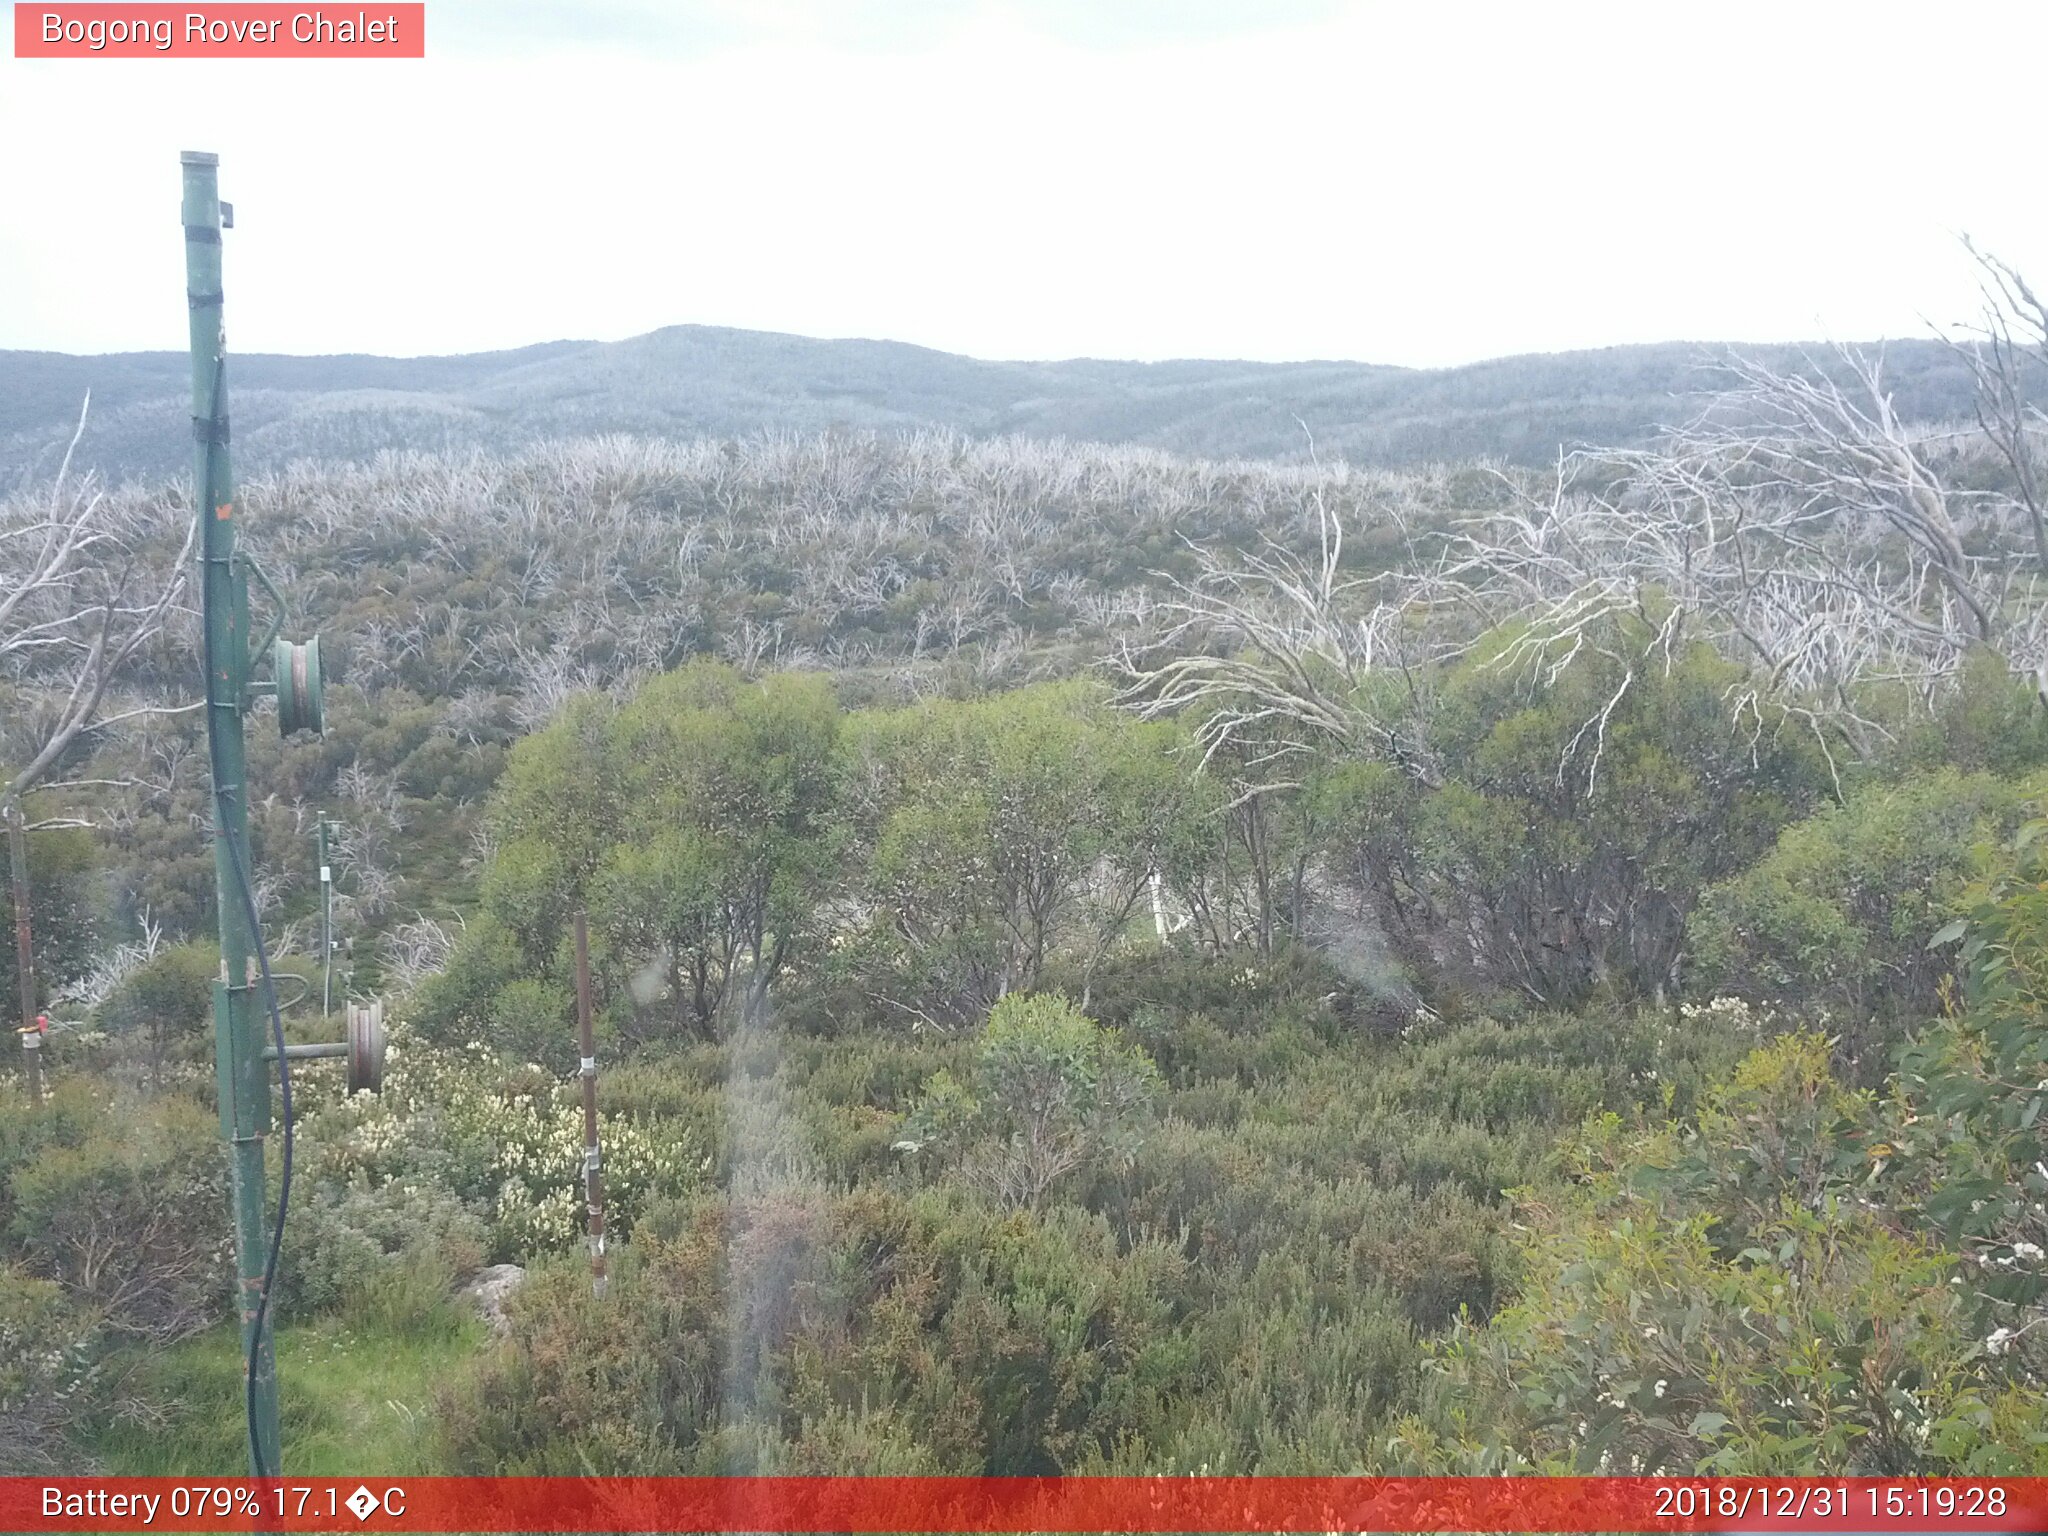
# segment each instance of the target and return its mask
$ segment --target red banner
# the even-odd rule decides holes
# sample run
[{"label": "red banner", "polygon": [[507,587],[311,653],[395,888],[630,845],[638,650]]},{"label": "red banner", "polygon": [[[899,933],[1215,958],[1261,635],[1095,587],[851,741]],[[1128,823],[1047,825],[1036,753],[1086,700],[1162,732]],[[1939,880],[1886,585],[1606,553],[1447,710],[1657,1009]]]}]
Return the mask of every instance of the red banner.
[{"label": "red banner", "polygon": [[2048,1478],[1937,1480],[1826,1479],[1090,1478],[797,1477],[727,1478],[427,1478],[269,1480],[0,1478],[0,1528],[7,1531],[774,1532],[1635,1532],[2048,1532]]},{"label": "red banner", "polygon": [[264,3],[168,4],[22,3],[14,5],[14,53],[21,58],[424,58],[424,3],[377,3],[363,9]]}]

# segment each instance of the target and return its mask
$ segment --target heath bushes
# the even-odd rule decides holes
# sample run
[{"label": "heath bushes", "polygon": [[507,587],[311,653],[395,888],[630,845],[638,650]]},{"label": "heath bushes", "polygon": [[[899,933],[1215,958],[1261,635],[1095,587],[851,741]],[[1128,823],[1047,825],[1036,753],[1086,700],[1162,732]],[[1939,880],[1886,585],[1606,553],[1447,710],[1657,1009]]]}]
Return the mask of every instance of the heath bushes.
[{"label": "heath bushes", "polygon": [[1406,1423],[1392,1445],[1397,1462],[1463,1473],[1533,1470],[1551,1472],[1932,1475],[2040,1470],[2048,1410],[1987,1352],[1970,1290],[1957,1282],[1955,1258],[1870,1191],[1871,1166],[1884,1160],[1876,1103],[1832,1081],[1825,1040],[1800,1034],[1760,1050],[1706,1106],[1694,1130],[1675,1125],[1632,1134],[1612,1115],[1591,1122],[1571,1153],[1569,1186],[1524,1197],[1527,1268],[1520,1297],[1482,1330],[1462,1330],[1438,1353],[1430,1413]]},{"label": "heath bushes", "polygon": [[957,1160],[969,1182],[1003,1205],[1038,1207],[1068,1178],[1091,1168],[1128,1166],[1142,1140],[1159,1088],[1159,1073],[1143,1052],[1087,1017],[1059,996],[1014,994],[996,1004],[979,1039],[968,1078],[963,1082],[943,1070],[933,1078],[911,1119],[904,1151],[949,1154]]},{"label": "heath bushes", "polygon": [[[301,1125],[309,1180],[338,1188],[373,1191],[395,1206],[393,1233],[408,1226],[407,1205],[417,1199],[429,1230],[454,1231],[447,1201],[458,1202],[485,1220],[491,1259],[512,1259],[572,1243],[583,1230],[583,1128],[579,1089],[534,1064],[506,1064],[477,1044],[458,1052],[423,1044],[401,1024],[393,1028],[383,1091],[309,1109]],[[685,1191],[703,1176],[706,1158],[678,1128],[608,1114],[600,1125],[609,1223],[624,1234],[648,1201]]]},{"label": "heath bushes", "polygon": [[279,1279],[282,1304],[295,1313],[373,1308],[385,1304],[394,1292],[413,1291],[426,1303],[443,1296],[454,1284],[483,1266],[490,1240],[484,1218],[445,1187],[426,1182],[392,1181],[381,1186],[308,1183],[296,1191]]},{"label": "heath bushes", "polygon": [[1743,672],[1702,645],[1686,648],[1666,663],[1629,665],[1624,656],[1646,640],[1639,624],[1623,623],[1550,683],[1499,661],[1518,636],[1511,628],[1488,635],[1469,661],[1443,678],[1423,729],[1442,782],[1431,784],[1371,766],[1351,766],[1329,786],[1331,866],[1364,893],[1428,976],[1506,989],[1551,1006],[1574,1006],[1600,993],[1655,995],[1674,985],[1692,907],[1708,884],[1734,874],[1768,849],[1779,830],[1818,801],[1830,781],[1812,735],[1789,717],[1736,729],[1727,702]]},{"label": "heath bushes", "polygon": [[2048,788],[2048,783],[2026,783],[1942,769],[1893,784],[1866,786],[1844,805],[1830,807],[1786,830],[1769,853],[1748,870],[1707,890],[1692,926],[1695,990],[1824,1011],[1866,1068],[1882,1070],[1886,1046],[1902,1024],[1937,1012],[1940,982],[1950,973],[1950,953],[1929,948],[1929,940],[1953,915],[1974,859],[2017,824],[2024,801]]},{"label": "heath bushes", "polygon": [[131,1049],[139,1044],[153,1084],[161,1084],[167,1066],[212,1059],[213,986],[220,964],[217,946],[208,942],[173,946],[152,957],[118,982],[95,1011],[94,1024]]},{"label": "heath bushes", "polygon": [[165,1343],[203,1328],[224,1314],[231,1291],[225,1165],[213,1116],[176,1098],[116,1101],[100,1095],[89,1118],[79,1112],[92,1091],[69,1086],[54,1106],[20,1111],[32,1127],[47,1114],[32,1154],[14,1163],[7,1175],[7,1248],[24,1269],[56,1282],[113,1333]]}]

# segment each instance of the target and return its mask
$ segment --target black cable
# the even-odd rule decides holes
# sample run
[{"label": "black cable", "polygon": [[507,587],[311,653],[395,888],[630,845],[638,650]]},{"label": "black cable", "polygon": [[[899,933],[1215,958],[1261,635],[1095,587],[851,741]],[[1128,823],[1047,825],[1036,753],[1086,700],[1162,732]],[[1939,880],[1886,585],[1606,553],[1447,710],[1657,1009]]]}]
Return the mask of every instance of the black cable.
[{"label": "black cable", "polygon": [[[223,787],[215,725],[209,710],[208,727],[209,761],[214,788],[216,834],[227,848],[255,948],[276,1044],[281,1094],[282,1150],[280,1191],[265,1270],[245,1354],[245,1417],[253,1471],[257,1477],[281,1475],[281,1467],[266,1467],[257,1427],[256,1392],[257,1360],[280,1260],[282,1239],[289,1208],[293,1168],[294,1122],[290,1069],[285,1052],[286,1040],[251,880],[242,850],[227,832],[222,808],[229,791]],[[218,429],[224,377],[224,354],[218,352],[208,422],[213,428],[206,440],[205,474],[196,515],[204,517],[214,481],[215,456],[225,435]],[[216,672],[211,619],[212,585],[202,581],[203,651],[210,697]]]},{"label": "black cable", "polygon": [[249,1423],[253,1467],[257,1475],[281,1476],[281,1467],[264,1468],[255,1425],[255,1400],[256,1382],[254,1350],[262,1338],[280,1262],[282,1240],[289,1209],[293,1171],[294,1121],[290,1067],[285,1053],[286,1041],[265,943],[252,893],[252,883],[240,850],[229,839],[229,845],[256,949],[278,1055],[282,1140],[280,1193],[252,1332],[245,1406]]}]

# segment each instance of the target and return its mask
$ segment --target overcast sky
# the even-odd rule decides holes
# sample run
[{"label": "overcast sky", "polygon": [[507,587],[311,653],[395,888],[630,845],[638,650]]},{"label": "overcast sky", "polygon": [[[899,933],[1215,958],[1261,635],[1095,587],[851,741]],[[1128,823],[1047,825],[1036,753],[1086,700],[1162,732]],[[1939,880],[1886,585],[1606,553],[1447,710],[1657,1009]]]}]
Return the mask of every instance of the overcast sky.
[{"label": "overcast sky", "polygon": [[1340,358],[1428,366],[1506,354],[1656,340],[1869,339],[1963,319],[1973,291],[1960,230],[2048,280],[2048,199],[2040,195],[2043,129],[2030,81],[2048,38],[2048,4],[1470,4],[1317,0],[429,0],[425,61],[0,61],[0,347],[100,351],[185,345],[177,151],[214,149],[238,220],[226,252],[230,341],[237,351],[441,353],[573,337],[617,339],[678,322],[897,339],[987,358]]}]

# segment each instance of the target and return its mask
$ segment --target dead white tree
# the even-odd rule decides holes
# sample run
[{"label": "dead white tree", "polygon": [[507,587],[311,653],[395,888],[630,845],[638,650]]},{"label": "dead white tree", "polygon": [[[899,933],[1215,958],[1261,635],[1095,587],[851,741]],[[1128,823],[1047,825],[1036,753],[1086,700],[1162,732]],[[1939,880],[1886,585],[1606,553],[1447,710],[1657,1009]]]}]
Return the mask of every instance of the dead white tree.
[{"label": "dead white tree", "polygon": [[[1845,348],[1786,372],[1738,355],[1722,364],[1723,386],[1690,421],[1643,449],[1563,452],[1544,484],[1500,474],[1506,497],[1436,538],[1407,537],[1407,567],[1371,582],[1339,573],[1345,529],[1332,492],[1347,479],[1311,472],[1312,551],[1264,536],[1244,553],[1194,548],[1195,575],[1173,580],[1150,625],[1118,648],[1127,702],[1148,713],[1186,713],[1208,759],[1230,747],[1242,774],[1334,740],[1384,757],[1429,780],[1432,768],[1413,711],[1417,665],[1487,650],[1482,663],[1549,685],[1580,657],[1604,652],[1622,680],[1569,745],[1558,768],[1598,775],[1608,722],[1633,686],[1698,641],[1746,664],[1746,680],[1729,695],[1733,717],[1805,720],[1828,751],[1874,752],[1884,734],[1872,696],[1887,690],[1922,708],[1934,705],[1974,648],[1990,649],[2048,698],[2048,508],[2037,458],[2048,419],[2033,402],[2048,355],[2048,309],[2013,268],[1979,255],[1988,277],[1981,338],[1960,348],[1978,379],[1977,431],[1910,424],[1896,406],[1877,356]],[[1246,792],[1286,786],[1282,766]],[[1987,441],[2004,475],[1984,473]]]},{"label": "dead white tree", "polygon": [[2048,570],[2048,511],[2040,459],[2042,434],[2048,430],[2048,417],[2037,402],[2048,382],[2048,309],[2017,270],[1988,252],[1980,251],[1966,235],[1963,243],[1981,269],[1982,312],[1969,340],[1949,344],[1970,370],[1975,384],[1975,413],[1979,429],[2011,472],[2014,494],[2028,517],[2037,563]]},{"label": "dead white tree", "polygon": [[87,971],[55,990],[54,1001],[68,1005],[79,1014],[88,1014],[104,1003],[127,978],[158,955],[164,947],[163,925],[154,919],[146,902],[139,912],[140,939],[122,943],[95,957]]},{"label": "dead white tree", "polygon": [[161,702],[137,703],[107,713],[104,704],[132,661],[160,634],[177,605],[197,524],[189,524],[183,545],[167,571],[146,547],[155,530],[148,506],[105,497],[89,476],[72,481],[69,470],[87,421],[88,396],[48,497],[22,496],[0,506],[0,702],[0,817],[7,825],[22,1024],[33,1022],[35,996],[27,836],[36,827],[86,824],[71,815],[31,822],[23,800],[34,788],[56,787],[50,776],[86,730],[175,709]]},{"label": "dead white tree", "polygon": [[1839,730],[1856,751],[1869,751],[1883,732],[1863,708],[1866,684],[1894,684],[1930,703],[1974,646],[1990,647],[2017,670],[2048,679],[2048,647],[2032,516],[2018,494],[1955,489],[1934,466],[1953,434],[1909,426],[1883,383],[1882,359],[1842,348],[1833,365],[1788,374],[1739,357],[1725,364],[1731,385],[1692,421],[1643,451],[1562,454],[1547,491],[1466,523],[1410,595],[1439,618],[1463,615],[1468,633],[1511,624],[1514,638],[1491,662],[1552,680],[1587,648],[1610,643],[1623,617],[1648,637],[1631,663],[1669,662],[1680,644],[1700,639],[1747,663],[1751,682],[1735,696],[1737,712],[1770,704]]},{"label": "dead white tree", "polygon": [[464,925],[459,913],[454,917],[454,929],[416,910],[414,920],[398,923],[380,938],[380,948],[387,978],[400,993],[411,993],[422,980],[444,968]]},{"label": "dead white tree", "polygon": [[72,481],[69,467],[87,422],[84,408],[48,498],[22,497],[0,507],[0,682],[24,696],[0,720],[0,760],[13,770],[0,785],[0,804],[12,805],[46,778],[83,731],[139,716],[174,712],[162,704],[140,704],[104,715],[101,708],[129,661],[159,636],[182,591],[196,523],[187,528],[183,546],[168,568],[144,547],[153,531],[149,507],[111,502],[88,476]]},{"label": "dead white tree", "polygon": [[1236,553],[1189,543],[1196,573],[1186,578],[1159,573],[1169,592],[1152,607],[1153,630],[1138,641],[1124,636],[1113,659],[1125,682],[1118,699],[1147,718],[1186,714],[1202,748],[1205,767],[1227,748],[1251,779],[1242,790],[1248,796],[1293,786],[1284,766],[1288,759],[1335,743],[1379,752],[1430,783],[1437,777],[1405,711],[1381,709],[1368,682],[1377,671],[1399,679],[1400,689],[1418,686],[1416,637],[1406,624],[1399,592],[1378,596],[1385,579],[1350,576],[1343,572],[1344,520],[1318,483],[1308,493],[1318,542],[1306,555],[1266,535],[1251,549]]}]

